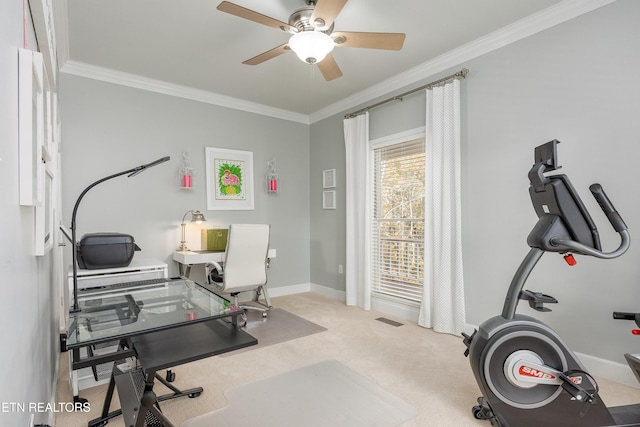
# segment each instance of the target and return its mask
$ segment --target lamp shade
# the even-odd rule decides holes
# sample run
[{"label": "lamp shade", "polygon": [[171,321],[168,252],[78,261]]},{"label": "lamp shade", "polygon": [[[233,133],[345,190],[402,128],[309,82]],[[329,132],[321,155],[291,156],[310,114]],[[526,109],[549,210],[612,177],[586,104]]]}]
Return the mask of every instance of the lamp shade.
[{"label": "lamp shade", "polygon": [[192,217],[191,222],[195,222],[195,223],[199,224],[206,221],[206,220],[203,214],[199,211],[195,211],[192,213]]},{"label": "lamp shade", "polygon": [[323,60],[334,48],[334,43],[332,38],[328,35],[322,32],[312,31],[304,31],[294,34],[289,41],[289,46],[302,61],[311,64],[317,63]]}]

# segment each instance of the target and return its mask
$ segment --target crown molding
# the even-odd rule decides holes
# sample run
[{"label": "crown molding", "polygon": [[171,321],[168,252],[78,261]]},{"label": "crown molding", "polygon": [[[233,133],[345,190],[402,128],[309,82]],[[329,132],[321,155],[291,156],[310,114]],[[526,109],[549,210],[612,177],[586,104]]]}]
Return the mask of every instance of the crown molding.
[{"label": "crown molding", "polygon": [[69,46],[68,15],[67,0],[50,0],[55,26],[56,45],[55,47],[57,58],[57,62],[58,68],[62,64],[69,60]]},{"label": "crown molding", "polygon": [[170,83],[137,75],[72,60],[67,60],[59,71],[63,73],[121,85],[196,101],[257,114],[310,125],[309,116],[231,97],[189,87]]},{"label": "crown molding", "polygon": [[379,97],[386,96],[393,92],[456,66],[459,66],[465,62],[535,34],[584,14],[612,3],[617,0],[566,0],[478,39],[450,51],[433,59],[392,77],[382,82],[311,114],[309,122],[314,123],[329,117],[363,105]]},{"label": "crown molding", "polygon": [[315,112],[310,115],[306,115],[205,91],[80,62],[69,60],[68,37],[68,27],[66,21],[66,0],[58,0],[56,4],[59,8],[56,12],[56,31],[58,46],[58,63],[62,65],[60,72],[155,92],[262,115],[305,124],[311,124],[329,117],[355,108],[442,72],[485,54],[612,3],[617,0],[566,0],[496,31],[428,61]]},{"label": "crown molding", "polygon": [[57,63],[60,72],[78,76],[160,93],[233,109],[305,124],[310,124],[308,115],[293,112],[214,93],[174,84],[137,75],[97,66],[77,61],[70,60],[69,49],[68,0],[51,0],[55,22]]}]

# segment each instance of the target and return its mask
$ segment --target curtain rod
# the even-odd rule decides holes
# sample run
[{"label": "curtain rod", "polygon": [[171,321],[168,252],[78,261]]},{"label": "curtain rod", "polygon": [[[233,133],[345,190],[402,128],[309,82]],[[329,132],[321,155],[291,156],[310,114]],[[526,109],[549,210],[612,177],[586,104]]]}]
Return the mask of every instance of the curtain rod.
[{"label": "curtain rod", "polygon": [[390,102],[398,100],[402,101],[404,97],[405,97],[414,93],[422,90],[429,89],[435,86],[445,82],[451,79],[460,78],[465,78],[469,70],[465,68],[458,72],[422,86],[390,98],[384,100],[351,113],[346,114],[344,117],[345,119],[352,118],[359,115],[364,113],[374,108]]}]

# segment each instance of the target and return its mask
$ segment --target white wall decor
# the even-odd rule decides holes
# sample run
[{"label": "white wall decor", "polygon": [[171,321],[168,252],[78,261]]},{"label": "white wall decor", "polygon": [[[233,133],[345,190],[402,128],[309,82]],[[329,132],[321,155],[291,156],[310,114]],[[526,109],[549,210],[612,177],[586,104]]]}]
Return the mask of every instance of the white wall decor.
[{"label": "white wall decor", "polygon": [[323,191],[323,209],[336,209],[336,193],[333,189],[329,191]]},{"label": "white wall decor", "polygon": [[19,103],[19,204],[25,206],[35,206],[42,203],[43,189],[39,185],[44,172],[42,164],[42,146],[44,142],[44,119],[43,115],[44,103],[42,54],[26,49],[18,49],[19,83],[18,81]]},{"label": "white wall decor", "polygon": [[323,188],[335,188],[336,186],[336,169],[329,169],[327,170],[323,170]]}]

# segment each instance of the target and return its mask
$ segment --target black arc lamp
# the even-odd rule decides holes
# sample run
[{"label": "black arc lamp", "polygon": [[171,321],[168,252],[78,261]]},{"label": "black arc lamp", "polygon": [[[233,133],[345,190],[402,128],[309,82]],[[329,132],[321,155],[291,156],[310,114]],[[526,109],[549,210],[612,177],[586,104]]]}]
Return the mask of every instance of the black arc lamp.
[{"label": "black arc lamp", "polygon": [[76,248],[77,244],[76,235],[76,219],[77,211],[81,201],[87,192],[98,184],[116,177],[128,174],[128,177],[132,177],[142,172],[147,169],[170,160],[170,156],[166,156],[152,162],[121,172],[105,177],[94,182],[83,190],[76,201],[72,215],[71,224],[71,228],[73,276],[73,291],[74,303],[71,312],[76,312],[80,311],[79,307],[78,298],[77,269],[78,270]]}]

